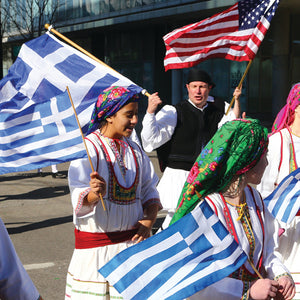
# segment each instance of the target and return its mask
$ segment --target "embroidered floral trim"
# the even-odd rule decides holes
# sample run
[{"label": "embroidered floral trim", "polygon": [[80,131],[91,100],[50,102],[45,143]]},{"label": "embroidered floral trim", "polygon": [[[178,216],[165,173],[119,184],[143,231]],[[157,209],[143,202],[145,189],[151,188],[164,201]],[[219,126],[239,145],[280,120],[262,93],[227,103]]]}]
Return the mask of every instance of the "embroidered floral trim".
[{"label": "embroidered floral trim", "polygon": [[244,300],[248,300],[250,295],[249,296],[250,292],[250,282],[246,281],[244,281],[243,284],[243,293],[241,298],[239,299]]},{"label": "embroidered floral trim", "polygon": [[[121,140],[115,140],[105,137],[104,137],[108,143],[112,150],[116,158],[116,160],[120,168],[120,169],[124,179],[125,178],[126,172],[127,170],[125,162],[125,152],[129,145],[123,141]],[[120,146],[120,151],[118,151],[116,144],[117,142]]]},{"label": "embroidered floral trim", "polygon": [[91,190],[91,188],[88,188],[85,190],[81,193],[80,193],[76,208],[75,209],[75,214],[77,215],[81,209],[82,208],[84,199],[88,194]]},{"label": "embroidered floral trim", "polygon": [[[224,215],[227,228],[230,233],[235,239],[238,243],[238,240],[234,226],[229,209],[228,209],[226,201],[222,194],[220,192],[220,196],[222,200],[224,205],[223,212]],[[258,278],[256,274],[253,274],[249,272],[245,266],[244,264],[243,266],[238,269],[230,275],[230,277],[244,281],[248,281],[252,282],[252,281],[257,279]],[[246,222],[245,226],[251,230],[250,234],[246,234],[249,242],[250,244],[253,238],[255,244],[255,240],[253,232],[252,233],[251,223]],[[243,217],[250,220],[250,218],[248,206],[244,206]],[[252,262],[253,262],[253,252],[251,255],[251,244],[249,245],[250,249],[250,253],[249,255]],[[251,191],[252,197],[254,200],[254,197],[252,193]],[[240,206],[236,206],[236,208],[238,207]],[[244,216],[246,215],[247,217]]]},{"label": "embroidered floral trim", "polygon": [[293,141],[290,145],[290,156],[289,167],[289,171],[290,173],[297,169],[297,167],[295,155],[295,151]]},{"label": "embroidered floral trim", "polygon": [[243,266],[238,269],[229,276],[229,277],[240,280],[244,281],[248,281],[251,282],[259,278],[258,277],[256,274],[252,274]]},{"label": "embroidered floral trim", "polygon": [[[102,140],[101,139],[101,135],[97,135],[100,142],[100,146],[103,151],[106,160],[108,165],[109,177],[108,188],[107,186],[108,193],[108,197],[107,199],[111,202],[122,205],[126,205],[131,204],[136,202],[136,192],[139,181],[139,167],[134,149],[127,143],[128,146],[133,155],[134,160],[136,169],[136,174],[135,179],[132,185],[127,188],[122,186],[119,182],[114,171],[114,167],[108,152]],[[115,155],[116,155],[115,151],[118,152],[116,147],[111,148]]]},{"label": "embroidered floral trim", "polygon": [[[254,234],[252,228],[251,220],[247,203],[245,202],[246,205],[245,206],[243,209],[243,214],[241,218],[241,222],[244,229],[244,231],[248,240],[250,249],[249,252],[249,258],[253,263],[253,259],[255,247],[255,239]],[[243,208],[237,207],[238,212],[240,215],[240,211],[239,210]]]},{"label": "embroidered floral trim", "polygon": [[285,273],[279,275],[274,278],[274,280],[277,280],[282,277],[287,276],[294,282],[293,278],[292,277],[289,273],[285,272]]}]

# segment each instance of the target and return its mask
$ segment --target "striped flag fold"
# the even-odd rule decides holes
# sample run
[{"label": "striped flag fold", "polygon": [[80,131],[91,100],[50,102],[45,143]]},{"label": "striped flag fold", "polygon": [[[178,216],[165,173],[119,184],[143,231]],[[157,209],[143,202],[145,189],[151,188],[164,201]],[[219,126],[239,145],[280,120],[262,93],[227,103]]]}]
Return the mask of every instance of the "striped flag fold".
[{"label": "striped flag fold", "polygon": [[11,113],[9,108],[1,111],[0,116],[0,174],[21,171],[25,171],[49,165],[49,161],[56,164],[73,159],[87,156],[82,140],[81,132],[80,132],[67,91],[42,103],[32,103],[18,113]]},{"label": "striped flag fold", "polygon": [[264,201],[268,209],[274,217],[278,220],[288,224],[291,222],[299,211],[300,207],[300,168],[297,169],[284,178],[278,186],[269,196],[264,199]]},{"label": "striped flag fold", "polygon": [[274,15],[280,0],[244,0],[238,2],[228,9],[211,17],[196,23],[191,24],[175,30],[165,35],[163,38],[166,48],[166,54],[164,60],[165,70],[192,67],[204,60],[211,58],[222,58],[239,61],[248,61],[254,59],[260,45],[270,25],[271,20]]},{"label": "striped flag fold", "polygon": [[219,220],[207,203],[203,201],[196,209],[163,231],[134,246],[128,248],[117,255],[104,266],[99,271],[118,291],[125,299],[183,299],[231,274],[246,261],[247,256]]}]

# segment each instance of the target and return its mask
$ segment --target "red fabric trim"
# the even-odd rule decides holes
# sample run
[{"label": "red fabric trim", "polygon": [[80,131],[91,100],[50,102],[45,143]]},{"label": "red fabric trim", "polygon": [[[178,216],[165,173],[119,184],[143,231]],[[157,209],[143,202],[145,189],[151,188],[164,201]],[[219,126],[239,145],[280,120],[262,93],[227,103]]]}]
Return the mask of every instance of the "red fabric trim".
[{"label": "red fabric trim", "polygon": [[210,199],[207,195],[205,198],[210,201],[214,208],[216,216],[217,215],[218,217],[218,213],[215,203],[211,200],[213,199]]},{"label": "red fabric trim", "polygon": [[296,215],[296,216],[300,216],[300,209],[299,209]]},{"label": "red fabric trim", "polygon": [[[96,146],[90,139],[86,138],[84,138],[93,144],[91,145],[93,145],[97,155],[97,161],[96,170],[98,170],[99,164],[99,152]],[[93,133],[93,134],[97,135],[94,133]]]},{"label": "red fabric trim", "polygon": [[222,194],[220,192],[220,195],[224,205],[223,211],[225,218],[227,228],[230,233],[234,237],[235,241],[239,244],[239,242],[237,234],[232,220],[231,215],[226,202]]},{"label": "red fabric trim", "polygon": [[137,228],[131,230],[112,232],[100,233],[96,233],[84,232],[79,230],[75,228],[74,232],[75,234],[75,249],[84,249],[100,247],[108,245],[115,244],[130,240],[137,232]]},{"label": "red fabric trim", "polygon": [[281,166],[282,162],[283,150],[283,139],[281,131],[279,131],[281,139],[281,145],[280,156],[280,160],[278,170],[279,173]]},{"label": "red fabric trim", "polygon": [[[239,245],[239,243],[238,238],[236,233],[232,219],[226,202],[222,194],[220,193],[221,198],[224,204],[223,212],[226,217],[227,214],[228,218],[225,217],[226,222],[227,228],[229,231],[233,236]],[[258,270],[260,271],[262,264],[262,258],[264,243],[264,235],[265,237],[264,231],[265,233],[264,228],[263,221],[261,217],[260,210],[256,203],[252,188],[251,186],[247,185],[251,193],[254,203],[256,207],[256,212],[260,221],[263,233],[263,245],[260,257],[258,263]],[[252,276],[254,275],[243,265],[242,267],[246,273]]]},{"label": "red fabric trim", "polygon": [[136,175],[135,179],[130,187],[127,188],[120,184],[116,176],[115,177],[115,173],[113,165],[108,152],[105,146],[105,145],[101,139],[100,136],[97,135],[98,138],[106,155],[109,160],[108,162],[110,165],[113,175],[115,178],[119,186],[126,190],[129,190],[135,185],[138,178],[138,164],[137,159],[136,157],[133,149],[129,143],[128,144],[133,155],[134,161],[135,161],[136,171]]}]

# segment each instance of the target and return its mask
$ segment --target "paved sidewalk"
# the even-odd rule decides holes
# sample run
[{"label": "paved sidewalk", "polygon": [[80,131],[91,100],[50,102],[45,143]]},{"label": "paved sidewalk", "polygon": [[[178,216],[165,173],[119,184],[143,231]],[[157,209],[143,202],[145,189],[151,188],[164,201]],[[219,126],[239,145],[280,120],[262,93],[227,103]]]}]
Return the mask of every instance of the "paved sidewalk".
[{"label": "paved sidewalk", "polygon": [[[22,262],[33,281],[45,300],[60,299],[64,299],[65,280],[68,266],[74,247],[72,216],[72,209],[71,205],[67,178],[62,179],[52,178],[51,173],[51,167],[43,169],[44,177],[39,177],[35,171],[20,173],[13,173],[0,176],[0,215],[7,228],[16,250]],[[57,166],[67,175],[68,163]]]},{"label": "paved sidewalk", "polygon": [[[72,221],[72,209],[67,178],[53,178],[51,175],[51,167],[43,168],[43,177],[38,176],[37,170],[20,173],[12,173],[0,176],[0,216],[5,224],[18,254],[33,281],[45,300],[55,300],[64,299],[65,281],[68,267],[74,248],[74,238],[73,234],[74,228]],[[150,153],[149,156],[159,177],[161,176],[158,166],[157,159],[155,153]],[[59,171],[66,175],[68,169],[69,163],[64,163],[57,166]],[[158,219],[156,227],[158,227],[165,213],[160,213]]]}]

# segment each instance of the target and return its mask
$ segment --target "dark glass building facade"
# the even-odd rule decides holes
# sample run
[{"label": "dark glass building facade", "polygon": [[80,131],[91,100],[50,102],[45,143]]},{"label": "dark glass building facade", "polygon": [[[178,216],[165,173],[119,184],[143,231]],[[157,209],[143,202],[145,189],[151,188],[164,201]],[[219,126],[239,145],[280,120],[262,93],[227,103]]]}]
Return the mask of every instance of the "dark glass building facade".
[{"label": "dark glass building facade", "polygon": [[[205,1],[180,0],[53,0],[51,5],[59,3],[53,27],[110,66],[150,92],[158,91],[164,103],[176,103],[186,97],[185,81],[188,69],[164,71],[163,61],[165,53],[165,47],[163,41],[163,36],[174,29],[206,18],[226,9],[236,2],[231,0]],[[271,23],[270,28],[251,66],[243,85],[242,108],[249,116],[259,118],[269,128],[276,114],[285,103],[290,88],[293,83],[300,81],[300,33],[298,29],[300,24],[300,0],[282,0]],[[230,103],[234,89],[239,82],[248,62],[238,62],[222,59],[209,59],[196,66],[209,72],[216,85],[212,92],[215,96],[221,97]],[[10,66],[22,41],[16,41],[11,38],[5,38],[5,49],[6,69]],[[147,106],[147,99],[145,95],[140,107],[140,120],[142,118]]]}]

